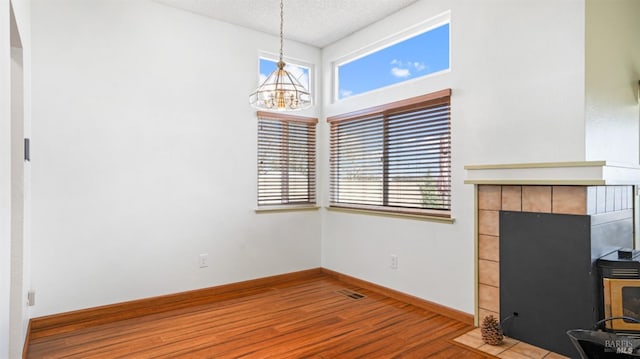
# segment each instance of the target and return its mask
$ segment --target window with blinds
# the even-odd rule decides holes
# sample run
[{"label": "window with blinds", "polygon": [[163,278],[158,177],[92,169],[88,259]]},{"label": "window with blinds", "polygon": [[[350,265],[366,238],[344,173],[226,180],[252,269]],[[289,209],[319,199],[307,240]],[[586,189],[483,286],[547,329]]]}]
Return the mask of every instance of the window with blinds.
[{"label": "window with blinds", "polygon": [[280,113],[258,112],[258,206],[299,205],[316,204],[316,164],[316,129],[317,119],[312,118],[279,114]]},{"label": "window with blinds", "polygon": [[451,205],[451,155],[450,99],[451,89],[434,93],[360,111],[328,118],[330,129],[330,202],[331,206],[449,217]]}]

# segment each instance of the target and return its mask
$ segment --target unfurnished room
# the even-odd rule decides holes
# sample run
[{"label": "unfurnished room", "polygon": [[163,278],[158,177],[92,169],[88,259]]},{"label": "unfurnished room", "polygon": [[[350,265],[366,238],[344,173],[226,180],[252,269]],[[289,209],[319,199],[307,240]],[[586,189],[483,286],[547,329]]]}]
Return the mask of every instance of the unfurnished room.
[{"label": "unfurnished room", "polygon": [[0,358],[582,358],[640,358],[640,0],[0,0]]}]

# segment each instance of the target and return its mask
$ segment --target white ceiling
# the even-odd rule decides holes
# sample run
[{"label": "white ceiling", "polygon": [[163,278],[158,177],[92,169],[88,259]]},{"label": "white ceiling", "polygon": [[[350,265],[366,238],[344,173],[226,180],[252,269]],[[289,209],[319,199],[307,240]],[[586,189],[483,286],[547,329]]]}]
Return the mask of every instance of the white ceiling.
[{"label": "white ceiling", "polygon": [[[322,48],[413,3],[418,0],[284,0],[284,35],[286,39],[294,40]],[[211,18],[276,35],[279,35],[279,0],[156,0],[157,2],[203,15]]]}]

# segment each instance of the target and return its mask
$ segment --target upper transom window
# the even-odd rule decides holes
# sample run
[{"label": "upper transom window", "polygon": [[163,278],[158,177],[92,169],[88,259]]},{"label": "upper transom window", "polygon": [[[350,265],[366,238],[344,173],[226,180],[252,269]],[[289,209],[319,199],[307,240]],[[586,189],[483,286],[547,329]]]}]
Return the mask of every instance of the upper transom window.
[{"label": "upper transom window", "polygon": [[[285,69],[301,83],[307,90],[311,90],[310,85],[311,85],[310,78],[310,68],[305,66],[285,61],[286,64]],[[262,84],[267,78],[277,67],[277,60],[267,59],[269,58],[259,57],[259,84]]]},{"label": "upper transom window", "polygon": [[335,72],[337,84],[335,98],[339,100],[412,79],[450,69],[450,24],[447,16],[446,21],[439,20],[435,25],[431,22],[431,26],[426,30],[403,40],[385,44],[383,47],[377,46],[374,50],[358,54],[336,64]]}]

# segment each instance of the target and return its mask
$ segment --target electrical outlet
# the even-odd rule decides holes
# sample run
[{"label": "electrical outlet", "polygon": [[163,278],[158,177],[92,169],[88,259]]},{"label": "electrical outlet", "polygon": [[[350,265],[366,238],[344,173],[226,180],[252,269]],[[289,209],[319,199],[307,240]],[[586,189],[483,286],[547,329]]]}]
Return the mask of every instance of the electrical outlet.
[{"label": "electrical outlet", "polygon": [[199,255],[199,266],[200,268],[204,268],[208,267],[208,254],[204,253]]},{"label": "electrical outlet", "polygon": [[393,269],[398,269],[398,256],[393,254],[391,255],[391,259],[390,268]]}]

